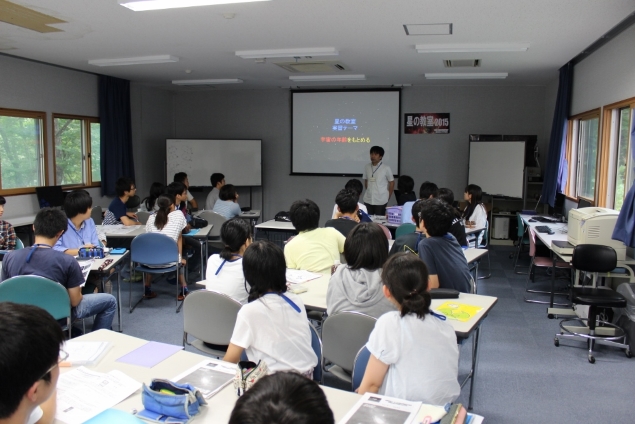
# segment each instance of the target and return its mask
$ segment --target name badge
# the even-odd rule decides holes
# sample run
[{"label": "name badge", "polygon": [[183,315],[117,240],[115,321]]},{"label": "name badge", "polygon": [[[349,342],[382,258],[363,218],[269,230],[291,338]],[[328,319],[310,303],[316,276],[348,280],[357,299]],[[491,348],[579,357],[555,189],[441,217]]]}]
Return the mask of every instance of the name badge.
[{"label": "name badge", "polygon": [[370,177],[369,180],[371,182],[375,182],[376,180],[376,178],[374,177]]}]

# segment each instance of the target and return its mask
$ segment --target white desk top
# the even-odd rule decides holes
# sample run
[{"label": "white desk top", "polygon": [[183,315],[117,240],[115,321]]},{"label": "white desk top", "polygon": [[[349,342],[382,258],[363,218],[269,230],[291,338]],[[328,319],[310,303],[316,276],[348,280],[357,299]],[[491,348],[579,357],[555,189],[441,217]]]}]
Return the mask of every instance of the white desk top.
[{"label": "white desk top", "polygon": [[[108,230],[104,230],[105,227],[102,225],[97,225],[96,227],[99,231],[103,231],[106,235],[106,237],[121,238],[133,238],[138,235],[146,233],[145,225],[140,225],[134,227],[136,228],[132,231],[124,234],[114,233],[109,233]],[[206,238],[213,227],[213,224],[211,224],[198,230],[198,233],[190,237],[199,238]]]},{"label": "white desk top", "polygon": [[295,231],[295,228],[291,222],[286,222],[271,220],[262,223],[255,226],[256,229],[260,229],[265,230],[269,229],[278,230]]},{"label": "white desk top", "polygon": [[[98,364],[88,368],[100,372],[108,372],[115,369],[119,370],[138,381],[149,384],[153,378],[159,378],[172,379],[180,373],[208,358],[202,355],[184,351],[180,351],[152,368],[147,368],[139,366],[116,362],[114,361],[129,352],[145,344],[145,340],[107,330],[99,330],[80,337],[74,340],[110,341],[114,346]],[[201,407],[201,413],[194,418],[194,423],[227,423],[237,399],[232,383],[208,400],[208,407]],[[340,420],[361,397],[354,393],[322,386],[335,417],[336,422]],[[139,410],[143,409],[141,398],[141,389],[133,395],[116,406],[117,409],[129,412],[134,409]],[[62,373],[67,372],[72,368],[62,368]]]},{"label": "white desk top", "polygon": [[96,258],[91,267],[91,271],[98,271],[99,267],[107,260],[110,259],[114,260],[100,272],[108,272],[119,263],[122,259],[128,255],[128,251],[123,254],[116,255],[110,254],[102,259]]},{"label": "white desk top", "polygon": [[9,218],[4,218],[4,220],[8,222],[14,227],[24,226],[28,225],[32,225],[35,219],[36,215],[27,215],[29,216],[24,216]]},{"label": "white desk top", "polygon": [[465,227],[465,231],[466,235],[482,232],[484,229],[485,231],[485,227],[477,227],[471,228]]}]

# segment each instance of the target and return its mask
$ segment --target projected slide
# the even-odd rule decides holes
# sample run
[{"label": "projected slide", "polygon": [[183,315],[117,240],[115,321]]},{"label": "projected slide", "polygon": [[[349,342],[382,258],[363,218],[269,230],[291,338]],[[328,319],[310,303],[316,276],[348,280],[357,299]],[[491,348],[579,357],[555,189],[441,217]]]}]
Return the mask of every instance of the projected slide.
[{"label": "projected slide", "polygon": [[323,92],[294,92],[292,112],[292,173],[299,174],[360,175],[369,161],[369,148],[376,145],[383,147],[386,152],[383,161],[395,174],[399,173],[398,163],[399,153],[399,114],[400,92],[394,91],[345,91]]}]

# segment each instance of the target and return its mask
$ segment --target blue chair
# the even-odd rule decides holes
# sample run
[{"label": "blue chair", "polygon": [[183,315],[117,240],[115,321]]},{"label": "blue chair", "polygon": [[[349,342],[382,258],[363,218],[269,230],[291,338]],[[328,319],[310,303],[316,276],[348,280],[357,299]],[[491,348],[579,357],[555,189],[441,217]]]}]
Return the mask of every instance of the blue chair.
[{"label": "blue chair", "polygon": [[358,389],[362,382],[366,367],[369,360],[371,354],[367,347],[363,346],[358,352],[355,358],[354,363],[352,377],[352,389],[354,393]]},{"label": "blue chair", "polygon": [[395,234],[395,239],[401,236],[402,235],[412,233],[416,231],[416,227],[414,224],[410,223],[406,223],[402,224],[396,229]]},{"label": "blue chair", "polygon": [[24,245],[22,241],[19,237],[16,237],[16,245],[15,250],[23,249],[24,247]]},{"label": "blue chair", "polygon": [[[131,244],[131,269],[144,274],[165,274],[174,272],[177,280],[176,289],[176,300],[177,306],[176,313],[178,313],[183,305],[183,300],[179,306],[178,296],[180,288],[178,282],[178,277],[181,266],[179,262],[179,256],[177,242],[168,236],[160,233],[146,233],[138,235],[134,238]],[[132,281],[129,282],[129,307],[130,309],[130,314],[143,299],[143,297],[132,306]]]},{"label": "blue chair", "polygon": [[47,311],[57,320],[66,319],[67,323],[65,329],[68,329],[68,337],[71,338],[71,305],[69,295],[67,289],[60,284],[44,277],[30,275],[11,277],[0,284],[0,302],[12,302],[20,304],[25,304],[37,306]]}]

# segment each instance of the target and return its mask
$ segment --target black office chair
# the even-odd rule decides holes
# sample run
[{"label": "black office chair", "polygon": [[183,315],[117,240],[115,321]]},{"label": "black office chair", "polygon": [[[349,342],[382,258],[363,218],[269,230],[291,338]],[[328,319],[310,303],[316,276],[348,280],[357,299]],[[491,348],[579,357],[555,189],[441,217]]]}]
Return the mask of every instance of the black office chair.
[{"label": "black office chair", "polygon": [[[598,308],[625,308],[627,303],[625,298],[620,294],[610,289],[597,287],[598,274],[610,272],[616,268],[617,262],[617,256],[615,250],[609,246],[586,244],[575,246],[573,253],[572,264],[576,272],[576,283],[580,271],[593,273],[593,287],[573,286],[571,292],[571,300],[574,305],[589,305],[588,318],[565,319],[560,322],[561,332],[555,335],[554,341],[555,347],[559,346],[559,339],[564,338],[578,340],[586,340],[588,345],[588,359],[590,363],[596,363],[593,354],[593,348],[595,343],[616,347],[624,349],[627,357],[633,357],[629,347],[626,343],[626,334],[622,328],[606,321],[598,320]],[[575,321],[582,321],[587,326],[569,326],[564,324]],[[602,326],[596,329],[597,324]]]}]

